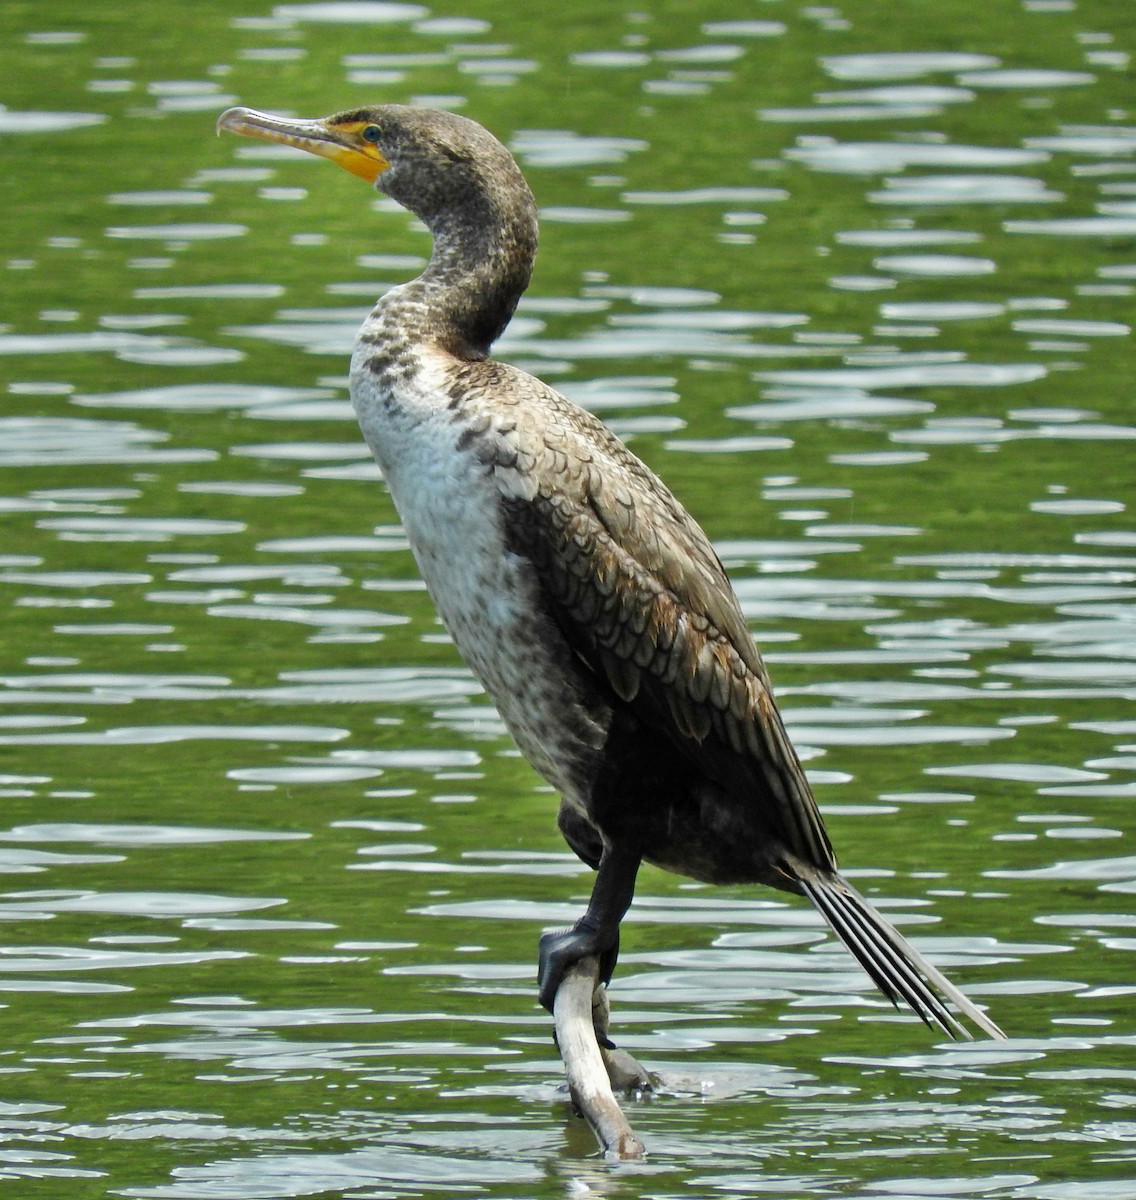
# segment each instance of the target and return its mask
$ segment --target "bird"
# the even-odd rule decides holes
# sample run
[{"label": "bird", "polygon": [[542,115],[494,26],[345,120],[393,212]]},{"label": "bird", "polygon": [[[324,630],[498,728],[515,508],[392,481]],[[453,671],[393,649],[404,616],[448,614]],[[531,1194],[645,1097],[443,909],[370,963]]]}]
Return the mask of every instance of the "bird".
[{"label": "bird", "polygon": [[616,967],[620,930],[642,862],[712,885],[762,884],[808,898],[892,1005],[906,1004],[933,1030],[954,1038],[1005,1037],[997,1025],[906,940],[841,873],[816,800],[779,714],[764,662],[720,559],[706,534],[657,475],[597,418],[536,377],[490,354],[530,281],[539,238],[537,201],[510,151],[482,125],[458,113],[387,102],[305,120],[236,106],[219,115],[217,130],[288,145],[331,160],[414,214],[432,234],[432,254],[419,276],[386,290],[362,324],[351,356],[350,392],[359,425],[384,478],[430,595],[459,653],[484,687],[526,760],[561,796],[557,824],[571,850],[596,873],[585,912],[570,928],[541,934],[537,994],[548,1010],[569,967],[594,954],[605,985]]}]

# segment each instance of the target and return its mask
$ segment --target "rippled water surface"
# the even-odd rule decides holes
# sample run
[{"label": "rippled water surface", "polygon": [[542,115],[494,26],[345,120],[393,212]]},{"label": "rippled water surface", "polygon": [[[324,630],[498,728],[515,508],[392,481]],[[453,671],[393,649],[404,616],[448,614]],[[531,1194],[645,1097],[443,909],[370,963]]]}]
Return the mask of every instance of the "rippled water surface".
[{"label": "rippled water surface", "polygon": [[[1132,371],[1136,276],[1136,141],[1130,4],[1099,0],[991,0],[990,4],[566,3],[556,6],[182,2],[142,9],[8,0],[0,11],[0,396],[0,1175],[19,1196],[140,1198],[702,1196],[1136,1198],[1136,825],[1136,551]],[[666,1080],[630,1113],[650,1152],[644,1165],[606,1166],[558,1089],[561,1069],[533,988],[537,932],[578,915],[591,880],[554,831],[555,800],[521,761],[433,615],[394,512],[350,415],[344,356],[374,295],[420,268],[429,242],[412,220],[324,162],[211,133],[216,113],[233,102],[315,116],[374,99],[455,106],[497,131],[521,159],[543,209],[543,257],[501,351],[599,413],[663,474],[706,526],[732,573],[849,874],[1012,1034],[1007,1044],[945,1045],[888,1006],[800,903],[757,889],[710,889],[648,869],[627,922],[613,998],[616,1036]]]}]

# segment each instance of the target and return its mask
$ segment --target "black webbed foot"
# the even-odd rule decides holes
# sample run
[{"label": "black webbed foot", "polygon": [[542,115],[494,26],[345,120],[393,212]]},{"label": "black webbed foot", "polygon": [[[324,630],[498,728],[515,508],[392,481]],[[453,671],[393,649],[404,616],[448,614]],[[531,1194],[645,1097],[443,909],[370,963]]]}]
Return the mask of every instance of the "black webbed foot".
[{"label": "black webbed foot", "polygon": [[540,939],[538,978],[539,998],[542,1005],[552,1012],[556,993],[565,974],[573,964],[590,955],[598,955],[600,963],[599,981],[606,985],[612,977],[618,956],[619,939],[617,926],[613,937],[607,936],[585,917],[569,929],[543,933]]}]

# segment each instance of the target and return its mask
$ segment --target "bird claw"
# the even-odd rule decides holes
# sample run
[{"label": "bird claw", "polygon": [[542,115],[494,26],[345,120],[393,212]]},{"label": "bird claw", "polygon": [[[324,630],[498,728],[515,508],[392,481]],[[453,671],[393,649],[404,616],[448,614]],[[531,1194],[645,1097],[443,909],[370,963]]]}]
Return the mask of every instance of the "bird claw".
[{"label": "bird claw", "polygon": [[540,939],[538,976],[539,1000],[543,1007],[552,1013],[556,994],[568,970],[577,962],[590,955],[598,955],[600,963],[599,983],[607,984],[613,974],[618,955],[618,930],[613,941],[603,936],[603,932],[590,923],[585,916],[569,929],[545,932]]}]

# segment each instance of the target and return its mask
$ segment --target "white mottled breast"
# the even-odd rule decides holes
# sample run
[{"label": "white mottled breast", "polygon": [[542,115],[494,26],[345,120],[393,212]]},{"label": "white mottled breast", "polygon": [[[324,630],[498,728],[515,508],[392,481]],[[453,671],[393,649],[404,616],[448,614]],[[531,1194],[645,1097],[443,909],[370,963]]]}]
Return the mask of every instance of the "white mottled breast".
[{"label": "white mottled breast", "polygon": [[584,808],[591,759],[605,737],[606,712],[591,712],[568,646],[542,610],[539,589],[530,563],[507,548],[499,482],[477,450],[477,439],[458,445],[466,424],[449,408],[445,371],[454,361],[440,352],[415,348],[390,378],[377,377],[368,364],[367,346],[361,346],[352,361],[351,392],[362,431],[385,477],[425,582],[456,647],[482,682],[525,757],[574,807]]}]

